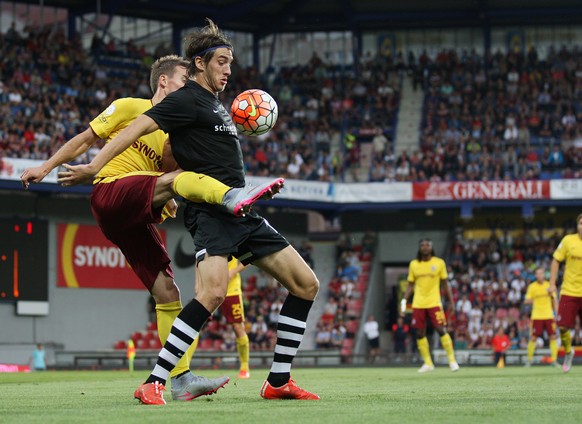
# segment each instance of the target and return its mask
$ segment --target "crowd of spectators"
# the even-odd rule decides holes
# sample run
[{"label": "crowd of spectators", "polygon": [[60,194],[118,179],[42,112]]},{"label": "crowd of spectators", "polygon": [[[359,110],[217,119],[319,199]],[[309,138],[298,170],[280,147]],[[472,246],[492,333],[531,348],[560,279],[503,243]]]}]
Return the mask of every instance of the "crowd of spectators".
[{"label": "crowd of spectators", "polygon": [[[254,67],[242,68],[234,64],[228,90],[220,96],[227,106],[236,94],[251,87],[260,87],[269,91],[277,100],[279,108],[279,120],[274,130],[262,137],[240,137],[248,175],[276,175],[291,178],[326,181],[343,178],[344,171],[359,166],[359,141],[381,134],[385,151],[389,151],[399,100],[398,85],[391,67],[386,62],[370,60],[363,63],[357,77],[353,69],[326,64],[315,53],[307,64],[259,73]],[[0,68],[0,157],[26,158],[44,160],[51,156],[63,143],[88,127],[89,122],[117,98],[130,96],[147,98],[151,95],[149,84],[149,66],[154,59],[172,51],[162,44],[152,53],[130,41],[121,43],[113,39],[105,41],[95,35],[89,50],[84,50],[78,37],[68,39],[60,27],[38,29],[27,26],[21,33],[13,26],[4,34],[0,34],[0,53],[3,58]],[[95,154],[94,150],[77,161],[86,162]]]},{"label": "crowd of spectators", "polygon": [[498,51],[481,56],[472,51],[459,54],[453,50],[443,50],[434,59],[423,53],[413,65],[414,73],[420,73],[425,95],[422,130],[419,149],[410,154],[404,153],[394,164],[394,179],[418,181],[448,181],[559,178],[580,177],[582,169],[582,50],[577,47],[556,49],[550,48],[546,58],[540,59],[534,46],[526,54]]},{"label": "crowd of spectators", "polygon": [[[228,106],[236,94],[250,87],[263,87],[276,98],[279,106],[279,120],[274,130],[260,137],[240,137],[247,174],[262,176],[274,175],[297,179],[325,181],[361,180],[357,168],[369,166],[369,181],[429,181],[553,178],[580,177],[582,165],[582,49],[551,49],[542,61],[533,46],[526,54],[496,52],[481,56],[472,51],[443,50],[435,57],[410,53],[405,64],[401,54],[394,59],[378,55],[364,55],[357,66],[339,66],[327,63],[316,54],[305,64],[260,72],[255,68],[234,66],[228,89],[221,97]],[[114,99],[127,96],[149,97],[148,68],[154,59],[172,51],[163,44],[150,53],[130,40],[123,43],[94,37],[90,49],[84,51],[79,38],[68,39],[60,27],[38,29],[27,26],[20,34],[13,25],[5,34],[0,34],[0,52],[3,58],[0,68],[0,155],[45,160],[67,140],[87,127],[88,123]],[[424,89],[424,105],[419,147],[395,156],[393,142],[403,79],[407,71],[415,86]],[[371,159],[362,164],[360,152],[363,143],[371,143]],[[78,161],[90,160],[96,149]]]},{"label": "crowd of spectators", "polygon": [[357,243],[350,233],[342,233],[336,243],[336,253],[335,257],[336,271],[331,280],[327,283],[329,295],[326,301],[323,312],[317,325],[316,344],[318,348],[327,348],[342,349],[342,355],[350,355],[353,347],[353,340],[358,330],[363,309],[363,302],[369,278],[369,266],[376,243],[376,234],[372,231],[367,231]]},{"label": "crowd of spectators", "polygon": [[[5,34],[0,34],[0,53],[3,59],[0,64],[0,157],[7,157],[46,160],[65,142],[88,127],[88,123],[110,104],[116,98],[129,96],[146,97],[150,95],[146,57],[134,58],[133,66],[115,72],[99,64],[102,56],[96,56],[83,49],[79,37],[68,39],[60,27],[47,27],[40,29],[26,26],[21,34],[13,25]],[[78,160],[86,163],[97,151],[90,150],[87,155]]]}]

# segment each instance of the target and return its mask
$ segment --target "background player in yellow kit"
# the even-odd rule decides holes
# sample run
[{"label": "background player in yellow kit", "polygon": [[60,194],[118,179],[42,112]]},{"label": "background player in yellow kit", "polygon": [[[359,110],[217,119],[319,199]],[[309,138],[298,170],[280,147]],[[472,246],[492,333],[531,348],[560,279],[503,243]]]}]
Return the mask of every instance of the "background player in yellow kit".
[{"label": "background player in yellow kit", "polygon": [[568,235],[563,238],[553,255],[550,272],[550,292],[555,292],[558,274],[561,262],[565,262],[565,266],[562,285],[560,290],[560,294],[558,312],[558,324],[560,332],[560,336],[565,352],[565,356],[562,368],[564,372],[568,372],[571,368],[574,355],[570,330],[574,328],[577,315],[582,321],[582,213],[576,219],[576,223],[577,233]]},{"label": "background player in yellow kit", "polygon": [[245,324],[244,308],[242,296],[242,281],[240,273],[246,266],[238,262],[237,258],[233,258],[228,262],[229,276],[229,281],[225,300],[221,306],[221,310],[226,319],[227,323],[231,324],[236,337],[236,345],[239,356],[240,366],[238,377],[244,379],[250,378],[249,362],[250,350],[249,338],[245,330]]},{"label": "background player in yellow kit", "polygon": [[433,371],[434,365],[431,358],[429,344],[426,334],[427,320],[430,320],[434,328],[440,335],[441,343],[447,354],[451,371],[457,371],[459,366],[455,358],[452,340],[450,336],[446,331],[447,323],[441,300],[441,287],[444,289],[451,313],[454,313],[454,304],[448,281],[445,261],[435,256],[432,241],[428,239],[422,239],[419,244],[419,248],[416,259],[412,260],[409,265],[408,284],[402,303],[402,313],[404,313],[410,294],[414,292],[412,305],[413,311],[412,326],[416,331],[418,349],[425,363],[417,372],[423,373]]},{"label": "background player in yellow kit", "polygon": [[555,314],[558,308],[555,292],[548,292],[550,284],[545,278],[545,269],[542,267],[538,267],[535,272],[535,281],[529,285],[526,293],[524,303],[532,305],[531,318],[531,326],[530,339],[528,345],[528,354],[526,366],[530,366],[536,349],[536,339],[543,336],[544,329],[549,337],[550,348],[551,363],[556,364],[558,347],[557,349],[556,331]]}]

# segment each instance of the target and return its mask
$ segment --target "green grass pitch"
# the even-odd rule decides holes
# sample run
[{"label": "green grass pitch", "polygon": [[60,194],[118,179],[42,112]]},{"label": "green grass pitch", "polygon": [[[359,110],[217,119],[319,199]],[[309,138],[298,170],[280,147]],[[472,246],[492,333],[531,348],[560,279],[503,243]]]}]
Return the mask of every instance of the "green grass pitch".
[{"label": "green grass pitch", "polygon": [[[464,367],[456,374],[440,366],[432,373],[419,375],[414,368],[354,368],[294,369],[293,375],[299,385],[320,395],[322,401],[267,401],[260,398],[259,391],[267,370],[254,369],[250,381],[235,378],[215,395],[198,398],[191,402],[173,402],[168,389],[166,396],[167,406],[146,406],[133,399],[133,391],[147,376],[147,372],[139,371],[131,375],[125,371],[53,371],[22,374],[0,374],[0,423],[167,423],[226,423],[230,424],[293,423],[505,423],[579,423],[582,419],[582,367],[575,367],[568,374],[549,366],[527,368],[509,366],[503,369],[491,367]],[[200,375],[217,376],[223,372],[203,370]],[[226,374],[236,377],[236,372],[229,370]]]}]

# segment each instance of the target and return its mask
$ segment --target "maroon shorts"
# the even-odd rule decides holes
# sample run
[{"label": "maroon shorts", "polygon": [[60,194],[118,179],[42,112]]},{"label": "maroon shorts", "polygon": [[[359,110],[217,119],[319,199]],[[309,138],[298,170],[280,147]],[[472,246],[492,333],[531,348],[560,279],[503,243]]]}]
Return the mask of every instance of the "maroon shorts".
[{"label": "maroon shorts", "polygon": [[412,327],[416,329],[426,329],[427,319],[431,319],[430,320],[434,328],[441,326],[446,327],[447,323],[445,314],[441,306],[430,308],[413,308],[412,323]]},{"label": "maroon shorts", "polygon": [[244,322],[244,310],[242,300],[242,294],[227,296],[221,306],[221,311],[226,319],[227,323],[231,324],[236,323],[240,323]]},{"label": "maroon shorts", "polygon": [[95,184],[91,194],[91,208],[94,216],[102,231],[107,238],[119,247],[134,271],[150,292],[160,271],[164,271],[173,278],[173,274],[167,250],[155,225],[160,219],[163,207],[153,209],[152,200],[157,176],[137,175],[119,179],[110,183]]},{"label": "maroon shorts", "polygon": [[582,321],[582,297],[577,297],[565,295],[560,296],[558,311],[558,326],[572,329],[575,327],[576,317],[578,315]]},{"label": "maroon shorts", "polygon": [[546,331],[548,336],[552,336],[556,334],[556,325],[555,320],[551,319],[545,319],[541,320],[535,319],[537,320],[532,320],[531,325],[531,334],[536,337],[542,337],[544,330]]}]

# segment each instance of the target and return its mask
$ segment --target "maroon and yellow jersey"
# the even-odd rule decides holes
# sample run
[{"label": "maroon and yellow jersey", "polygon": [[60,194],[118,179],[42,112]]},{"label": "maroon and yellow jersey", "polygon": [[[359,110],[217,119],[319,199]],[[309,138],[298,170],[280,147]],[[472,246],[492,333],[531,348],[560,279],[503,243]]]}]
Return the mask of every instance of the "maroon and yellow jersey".
[{"label": "maroon and yellow jersey", "polygon": [[430,308],[442,306],[440,287],[441,280],[444,280],[448,278],[445,261],[440,258],[432,256],[430,260],[426,261],[419,261],[415,259],[410,262],[407,281],[414,285],[414,292],[412,308]]},{"label": "maroon and yellow jersey", "polygon": [[[238,295],[242,294],[242,280],[239,272],[229,281],[226,296]],[[238,261],[235,257],[228,262],[228,267],[229,271],[234,268],[238,265]]]},{"label": "maroon and yellow jersey", "polygon": [[554,253],[553,258],[560,262],[565,262],[565,267],[562,285],[560,291],[560,295],[565,295],[577,297],[582,297],[582,241],[578,234],[571,234],[564,237]]},{"label": "maroon and yellow jersey", "polygon": [[548,281],[544,281],[543,283],[534,282],[529,285],[525,297],[526,301],[530,299],[533,301],[532,306],[531,319],[534,320],[554,319],[553,304],[553,298],[555,298],[555,294],[549,295],[548,290],[550,285]]},{"label": "maroon and yellow jersey", "polygon": [[[133,143],[130,147],[107,163],[96,176],[98,182],[110,182],[129,175],[161,175],[162,156],[164,145],[167,136],[161,129],[141,137]],[[108,141],[112,139],[120,132],[127,127],[140,115],[152,107],[151,100],[136,98],[122,98],[115,101],[89,124],[97,136]]]},{"label": "maroon and yellow jersey", "polygon": [[[245,322],[244,309],[242,297],[242,280],[239,272],[229,281],[225,300],[221,306],[221,310],[228,324],[237,323]],[[238,260],[234,258],[229,261],[228,266],[229,270],[233,269],[238,266]]]}]

